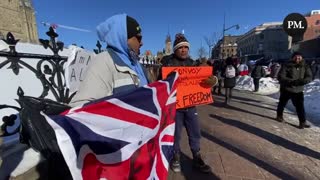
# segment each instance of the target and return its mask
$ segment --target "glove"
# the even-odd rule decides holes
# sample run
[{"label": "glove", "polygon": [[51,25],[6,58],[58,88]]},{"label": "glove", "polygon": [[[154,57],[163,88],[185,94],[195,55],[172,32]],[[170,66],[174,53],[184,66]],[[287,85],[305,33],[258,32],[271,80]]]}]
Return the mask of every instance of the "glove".
[{"label": "glove", "polygon": [[291,85],[296,86],[302,86],[306,84],[305,80],[301,79],[297,79],[299,80],[295,80],[291,82]]},{"label": "glove", "polygon": [[293,86],[293,82],[295,81],[292,80],[286,80],[288,81],[283,81],[282,84],[286,86]]},{"label": "glove", "polygon": [[206,88],[210,88],[214,86],[218,83],[218,79],[217,77],[212,75],[213,76],[208,77],[208,78],[201,81],[200,85]]}]

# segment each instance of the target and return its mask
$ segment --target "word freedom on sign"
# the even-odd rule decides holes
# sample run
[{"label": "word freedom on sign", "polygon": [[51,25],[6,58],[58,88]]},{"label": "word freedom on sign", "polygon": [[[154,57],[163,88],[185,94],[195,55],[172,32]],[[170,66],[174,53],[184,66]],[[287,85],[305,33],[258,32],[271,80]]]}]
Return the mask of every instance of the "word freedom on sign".
[{"label": "word freedom on sign", "polygon": [[[183,102],[182,106],[184,107],[188,106],[192,106],[202,104],[203,102],[207,102],[211,100],[212,100],[212,96],[211,93],[208,93],[199,92],[195,93],[183,96]],[[180,107],[180,102],[177,102],[177,106]]]}]

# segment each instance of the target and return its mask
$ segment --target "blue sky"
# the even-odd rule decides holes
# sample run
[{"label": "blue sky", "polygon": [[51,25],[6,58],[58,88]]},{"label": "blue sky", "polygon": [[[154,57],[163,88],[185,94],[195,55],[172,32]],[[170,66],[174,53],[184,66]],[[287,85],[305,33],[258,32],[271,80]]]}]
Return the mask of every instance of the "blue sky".
[{"label": "blue sky", "polygon": [[304,14],[316,9],[320,9],[320,5],[319,0],[269,0],[265,1],[251,0],[200,0],[196,1],[188,0],[183,1],[179,0],[134,0],[79,0],[75,1],[67,0],[56,0],[52,1],[46,0],[33,0],[34,7],[36,11],[36,15],[39,37],[46,38],[45,32],[49,29],[41,24],[42,21],[85,29],[92,31],[91,33],[58,28],[59,39],[67,45],[75,43],[91,50],[95,47],[97,37],[95,29],[98,24],[114,14],[121,13],[125,13],[137,19],[142,28],[144,45],[140,51],[151,50],[153,54],[164,48],[164,42],[169,30],[173,42],[175,33],[184,30],[185,34],[191,45],[190,51],[192,56],[196,59],[198,50],[202,44],[208,52],[209,49],[204,39],[205,36],[215,39],[222,37],[223,21],[223,15],[226,14],[226,28],[236,24],[240,24],[240,30],[230,29],[226,34],[238,35],[246,32],[255,26],[266,22],[283,21],[284,17],[293,12]]}]

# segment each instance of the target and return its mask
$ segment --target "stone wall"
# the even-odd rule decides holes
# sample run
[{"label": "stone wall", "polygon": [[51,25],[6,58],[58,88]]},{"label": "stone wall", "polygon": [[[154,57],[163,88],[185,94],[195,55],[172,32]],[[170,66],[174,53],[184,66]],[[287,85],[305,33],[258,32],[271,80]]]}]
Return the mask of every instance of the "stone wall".
[{"label": "stone wall", "polygon": [[8,32],[12,32],[18,40],[19,39],[23,42],[38,43],[38,36],[35,16],[33,7],[29,1],[30,0],[1,0],[0,3],[0,36],[5,36]]}]

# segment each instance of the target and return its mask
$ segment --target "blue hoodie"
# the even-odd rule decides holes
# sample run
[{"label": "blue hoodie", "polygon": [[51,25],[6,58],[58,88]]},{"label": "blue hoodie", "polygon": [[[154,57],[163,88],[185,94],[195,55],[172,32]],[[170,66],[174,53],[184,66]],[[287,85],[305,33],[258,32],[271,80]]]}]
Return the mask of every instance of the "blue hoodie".
[{"label": "blue hoodie", "polygon": [[125,14],[118,14],[120,15],[115,15],[109,18],[104,22],[97,26],[97,30],[98,36],[101,41],[106,42],[108,47],[112,48],[115,52],[120,58],[128,67],[136,72],[140,80],[140,85],[142,86],[148,84],[147,79],[142,68],[138,58],[134,58],[130,56],[130,52],[127,41],[127,28],[126,19],[127,15]]}]

